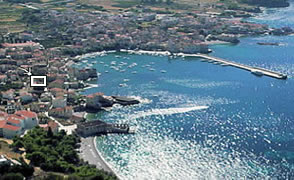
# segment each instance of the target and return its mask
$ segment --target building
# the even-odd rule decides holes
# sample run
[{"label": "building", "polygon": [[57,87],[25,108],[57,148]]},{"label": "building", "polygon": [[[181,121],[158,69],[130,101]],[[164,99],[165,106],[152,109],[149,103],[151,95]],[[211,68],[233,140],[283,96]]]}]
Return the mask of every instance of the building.
[{"label": "building", "polygon": [[57,133],[59,131],[59,127],[58,123],[57,123],[53,121],[50,121],[46,124],[40,124],[39,126],[43,128],[44,130],[48,131],[49,127],[50,127],[53,133]]},{"label": "building", "polygon": [[15,126],[8,123],[7,120],[0,120],[0,135],[1,137],[10,138],[8,139],[15,137],[16,135],[20,135],[22,132],[22,128],[19,126]]},{"label": "building", "polygon": [[5,99],[9,100],[13,100],[15,95],[15,90],[11,89],[9,90],[8,90],[4,92],[2,92],[2,98]]},{"label": "building", "polygon": [[130,133],[129,129],[130,131],[129,125],[125,124],[111,124],[98,120],[95,120],[91,121],[79,123],[77,125],[76,133],[84,137],[90,136],[94,136],[98,134],[117,133]]},{"label": "building", "polygon": [[7,75],[0,75],[0,83],[6,83],[7,81]]},{"label": "building", "polygon": [[8,138],[12,138],[18,135],[21,135],[25,130],[30,129],[38,125],[38,121],[37,114],[33,112],[29,111],[21,110],[23,111],[18,111],[13,114],[8,114],[4,112],[0,112],[0,137]]},{"label": "building", "polygon": [[54,108],[64,108],[67,104],[67,99],[63,97],[58,97],[52,100],[53,109]]},{"label": "building", "polygon": [[91,121],[77,124],[77,128],[76,132],[80,135],[86,137],[86,136],[90,136],[95,135],[101,133],[106,133],[108,125],[108,124],[104,122],[99,120],[94,120],[96,121]]},{"label": "building", "polygon": [[20,97],[21,103],[25,104],[29,103],[33,101],[33,97],[31,93],[26,92],[22,92],[21,94],[20,92]]},{"label": "building", "polygon": [[38,118],[36,113],[34,112],[23,110],[15,112],[15,114],[25,118],[24,122],[25,128],[26,129],[30,129],[38,125],[39,123]]},{"label": "building", "polygon": [[49,116],[57,117],[62,118],[68,118],[72,117],[73,113],[73,108],[71,106],[67,106],[63,108],[58,108],[50,109],[48,113],[49,113]]}]

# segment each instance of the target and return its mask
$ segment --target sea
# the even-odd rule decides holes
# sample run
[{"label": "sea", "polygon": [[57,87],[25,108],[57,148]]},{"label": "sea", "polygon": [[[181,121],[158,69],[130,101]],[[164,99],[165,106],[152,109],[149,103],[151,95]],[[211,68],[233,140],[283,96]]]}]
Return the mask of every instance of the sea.
[{"label": "sea", "polygon": [[[254,75],[247,71],[228,66],[224,66],[203,62],[198,58],[184,57],[172,58],[164,56],[156,56],[121,53],[112,53],[105,56],[88,57],[78,64],[79,67],[95,67],[100,74],[98,80],[90,82],[99,86],[85,90],[83,94],[102,92],[107,95],[114,95],[129,96],[140,100],[141,104],[130,106],[122,106],[116,105],[109,110],[89,115],[89,119],[100,119],[107,122],[116,123],[126,123],[137,128],[137,132],[132,135],[119,135],[115,134],[97,137],[97,143],[99,150],[112,169],[123,179],[131,180],[152,179],[168,180],[175,179],[179,180],[218,179],[294,179],[294,36],[269,36],[247,37],[241,38],[241,42],[236,45],[214,45],[210,47],[213,51],[211,55],[246,64],[265,68],[287,74],[288,80],[280,80],[264,76],[260,77]],[[288,26],[294,28],[294,2],[287,8],[267,9],[256,17],[247,20],[253,22],[267,24],[272,27],[281,27]],[[278,42],[281,46],[260,46],[257,42]]]}]

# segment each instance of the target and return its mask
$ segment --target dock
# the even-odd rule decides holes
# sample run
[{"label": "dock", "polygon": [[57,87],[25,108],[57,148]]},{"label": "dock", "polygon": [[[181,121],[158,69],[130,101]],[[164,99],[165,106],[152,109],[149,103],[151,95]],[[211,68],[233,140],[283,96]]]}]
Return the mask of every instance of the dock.
[{"label": "dock", "polygon": [[217,63],[222,66],[230,66],[245,70],[250,72],[255,75],[260,76],[264,75],[272,78],[281,79],[287,79],[287,75],[277,72],[273,71],[263,68],[250,66],[235,62],[220,58],[204,54],[183,54],[184,56],[189,57],[193,57],[202,58],[202,61],[205,61],[211,63],[217,64]]}]

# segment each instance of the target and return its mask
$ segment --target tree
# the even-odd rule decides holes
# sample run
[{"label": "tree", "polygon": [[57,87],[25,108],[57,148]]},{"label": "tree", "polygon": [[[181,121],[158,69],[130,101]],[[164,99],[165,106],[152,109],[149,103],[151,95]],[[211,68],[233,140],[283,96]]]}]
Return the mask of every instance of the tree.
[{"label": "tree", "polygon": [[51,138],[52,136],[53,138],[53,133],[51,127],[49,127],[47,133],[47,137]]},{"label": "tree", "polygon": [[40,164],[45,162],[46,156],[41,152],[40,152],[36,151],[38,152],[33,152],[32,154],[28,154],[27,157],[30,161],[31,159],[32,164],[37,165],[35,166],[39,166]]},{"label": "tree", "polygon": [[24,146],[21,140],[16,140],[18,141],[14,141],[13,144],[10,145],[10,147],[12,147],[14,151],[20,150],[18,149],[23,147],[24,147]]},{"label": "tree", "polygon": [[25,178],[19,173],[8,173],[4,175],[1,177],[1,180],[22,180]]}]

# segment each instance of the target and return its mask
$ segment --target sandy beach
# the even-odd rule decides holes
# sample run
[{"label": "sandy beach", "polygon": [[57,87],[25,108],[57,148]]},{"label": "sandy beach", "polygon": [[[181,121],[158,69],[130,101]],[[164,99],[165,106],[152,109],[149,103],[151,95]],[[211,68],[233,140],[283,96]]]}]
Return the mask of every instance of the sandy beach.
[{"label": "sandy beach", "polygon": [[79,156],[86,161],[88,161],[90,165],[95,165],[98,169],[102,169],[106,171],[114,174],[118,177],[112,170],[109,166],[104,160],[103,158],[95,147],[94,140],[95,142],[95,138],[93,137],[89,137],[85,138],[81,138],[81,144]]}]

